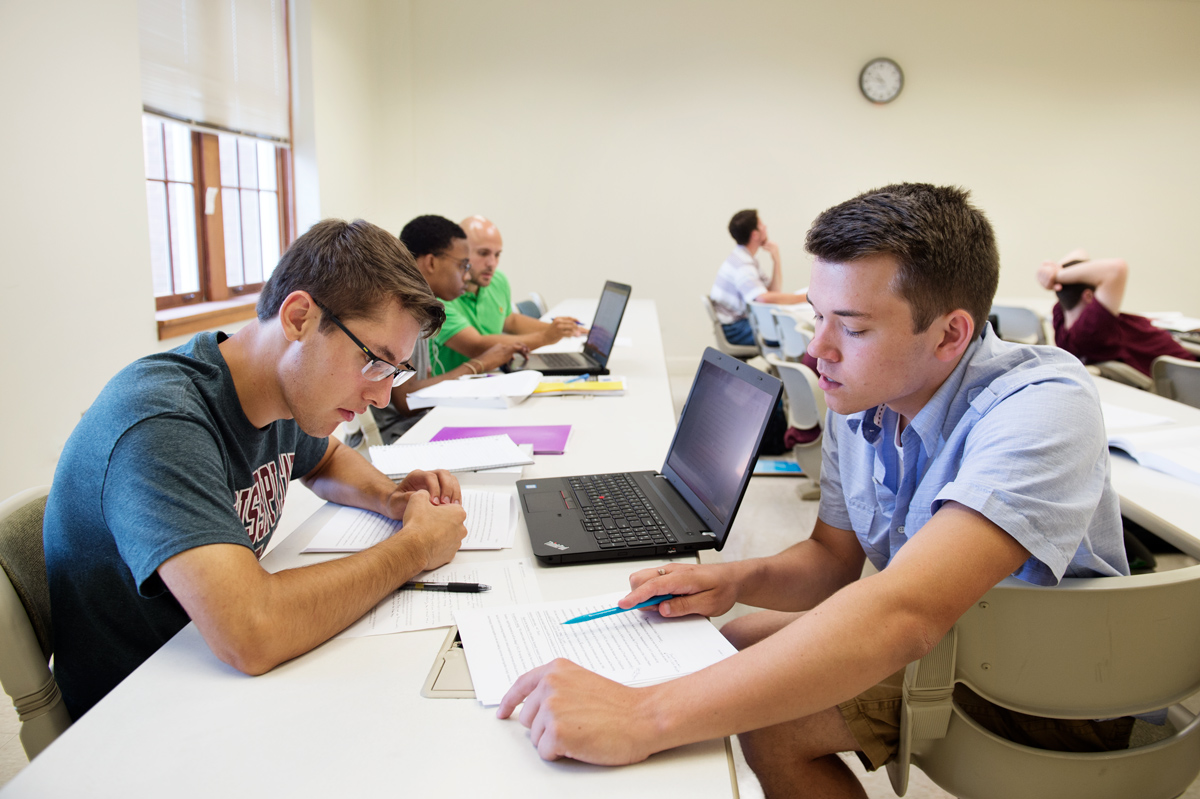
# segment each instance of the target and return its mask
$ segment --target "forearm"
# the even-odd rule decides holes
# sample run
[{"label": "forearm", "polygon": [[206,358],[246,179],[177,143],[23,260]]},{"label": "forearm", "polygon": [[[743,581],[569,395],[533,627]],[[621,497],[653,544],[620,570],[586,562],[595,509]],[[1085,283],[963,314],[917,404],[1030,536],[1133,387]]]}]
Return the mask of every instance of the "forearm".
[{"label": "forearm", "polygon": [[503,327],[503,332],[510,335],[543,334],[551,325],[538,319],[520,314],[515,313],[509,315],[505,320]]},{"label": "forearm", "polygon": [[860,693],[927,652],[930,640],[937,642],[945,631],[933,630],[900,602],[893,604],[877,595],[878,587],[864,581],[852,584],[781,631],[711,667],[681,679],[637,690],[645,712],[658,729],[655,751],[772,725],[817,713]]},{"label": "forearm", "polygon": [[759,295],[755,300],[761,302],[785,305],[798,304],[807,302],[807,298],[805,293],[789,293],[772,290]]},{"label": "forearm", "polygon": [[445,345],[469,358],[479,358],[489,349],[495,345],[507,343],[520,344],[532,349],[542,346],[547,343],[546,338],[546,331],[550,326],[537,322],[542,326],[538,332],[527,332],[519,334],[510,334],[504,333],[483,335],[471,327],[451,337]]},{"label": "forearm", "polygon": [[738,587],[737,601],[750,606],[781,611],[805,611],[813,608],[859,577],[862,563],[846,563],[822,542],[808,538],[773,556],[729,563],[732,577]]},{"label": "forearm", "polygon": [[1057,282],[1064,284],[1085,283],[1097,287],[1119,280],[1123,283],[1127,272],[1127,263],[1121,259],[1098,259],[1088,261],[1070,266],[1060,267],[1057,273]]},{"label": "forearm", "polygon": [[340,504],[362,508],[387,515],[388,499],[396,489],[395,483],[371,464],[356,451],[331,437],[330,449],[318,467],[301,479],[302,483],[323,499]]}]

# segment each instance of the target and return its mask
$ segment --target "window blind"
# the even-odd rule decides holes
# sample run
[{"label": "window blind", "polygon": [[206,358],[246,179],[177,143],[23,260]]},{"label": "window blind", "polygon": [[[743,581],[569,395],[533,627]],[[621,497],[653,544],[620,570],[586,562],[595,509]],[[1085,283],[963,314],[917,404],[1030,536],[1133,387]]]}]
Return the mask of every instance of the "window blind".
[{"label": "window blind", "polygon": [[203,128],[249,135],[286,144],[289,137],[289,93],[288,54],[285,0],[139,0],[139,14],[142,98],[144,110]]}]

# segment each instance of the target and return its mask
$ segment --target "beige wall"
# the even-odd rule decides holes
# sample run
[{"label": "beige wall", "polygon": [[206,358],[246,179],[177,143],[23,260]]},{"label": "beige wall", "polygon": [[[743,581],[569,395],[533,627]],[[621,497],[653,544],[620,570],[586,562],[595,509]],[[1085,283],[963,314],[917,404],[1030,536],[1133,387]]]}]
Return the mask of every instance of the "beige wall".
[{"label": "beige wall", "polygon": [[[518,296],[537,289],[550,299],[598,293],[602,278],[618,278],[658,301],[668,355],[686,359],[711,340],[697,301],[732,244],[723,227],[741,207],[758,207],[783,249],[787,286],[808,282],[803,233],[818,211],[857,192],[894,180],[949,182],[969,186],[998,229],[1003,263],[1001,294],[1034,295],[1033,269],[1039,260],[1078,246],[1127,257],[1136,270],[1127,302],[1133,308],[1180,308],[1200,314],[1200,270],[1189,269],[1184,233],[1200,213],[1194,140],[1200,121],[1199,3],[1176,0],[1054,0],[990,3],[955,0],[867,1],[838,3],[761,0],[736,3],[626,0],[592,3],[411,0],[400,14],[386,4],[362,3],[338,53],[376,87],[374,95],[344,89],[345,116],[323,114],[318,139],[360,140],[369,153],[341,153],[355,163],[341,172],[337,208],[362,208],[392,229],[417,212],[490,215],[505,232],[504,261]],[[860,66],[877,54],[898,60],[908,82],[898,102],[879,108],[864,101],[855,85]],[[322,201],[331,200],[329,161],[322,161]],[[383,120],[412,114],[411,128]]]},{"label": "beige wall", "polygon": [[80,416],[109,378],[130,361],[156,347],[142,148],[136,1],[5,3],[0,4],[0,104],[5,119],[0,127],[0,281],[3,310],[0,314],[0,413],[4,426],[3,456],[0,460],[0,499],[26,487],[50,482],[61,447]]},{"label": "beige wall", "polygon": [[[1135,269],[1128,306],[1178,309],[1200,316],[1200,280],[1183,235],[1200,215],[1194,140],[1200,125],[1199,3],[1192,0],[948,0],[770,1],[630,0],[584,3],[549,0],[295,0],[296,127],[302,222],[322,216],[365,217],[395,231],[416,213],[490,214],[505,231],[505,265],[519,297],[538,289],[550,300],[597,293],[603,278],[623,279],[659,304],[668,356],[686,362],[711,340],[697,303],[731,244],[723,229],[733,210],[756,205],[783,247],[787,285],[808,281],[802,234],[816,212],[857,192],[892,180],[952,181],[971,188],[998,228],[1004,265],[1002,293],[1034,294],[1031,272],[1038,259],[1081,245],[1128,258]],[[110,376],[135,357],[178,343],[155,339],[142,168],[136,0],[24,2],[0,0],[0,188],[1,375],[0,417],[6,421],[0,497],[50,479],[60,449],[76,420]],[[856,92],[857,70],[875,55],[891,55],[904,67],[908,84],[896,104],[874,108]]]}]

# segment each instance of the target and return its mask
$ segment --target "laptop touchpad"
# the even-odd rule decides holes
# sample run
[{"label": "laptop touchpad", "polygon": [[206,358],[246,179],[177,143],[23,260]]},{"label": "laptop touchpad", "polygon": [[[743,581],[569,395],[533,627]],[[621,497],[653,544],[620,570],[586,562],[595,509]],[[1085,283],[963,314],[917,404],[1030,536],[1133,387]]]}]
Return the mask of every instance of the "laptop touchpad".
[{"label": "laptop touchpad", "polygon": [[561,512],[567,508],[561,494],[557,491],[541,491],[537,492],[525,493],[523,496],[527,513],[546,512]]}]

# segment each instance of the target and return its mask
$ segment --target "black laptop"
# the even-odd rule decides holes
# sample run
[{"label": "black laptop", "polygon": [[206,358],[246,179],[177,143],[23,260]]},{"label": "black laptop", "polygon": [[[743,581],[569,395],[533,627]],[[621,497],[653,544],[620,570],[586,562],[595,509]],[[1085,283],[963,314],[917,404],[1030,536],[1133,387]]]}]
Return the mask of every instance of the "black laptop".
[{"label": "black laptop", "polygon": [[709,548],[722,549],[752,473],[756,455],[769,418],[782,390],[780,381],[738,360],[708,347],[696,375],[661,472],[638,472],[523,480],[517,482],[520,506],[526,520],[534,554],[546,565],[675,555]]},{"label": "black laptop", "polygon": [[547,375],[609,375],[607,365],[631,291],[631,286],[607,280],[602,292],[592,324],[582,353],[559,353],[531,354],[528,358],[517,356],[503,367],[504,371],[532,369]]}]

